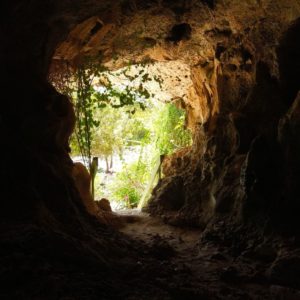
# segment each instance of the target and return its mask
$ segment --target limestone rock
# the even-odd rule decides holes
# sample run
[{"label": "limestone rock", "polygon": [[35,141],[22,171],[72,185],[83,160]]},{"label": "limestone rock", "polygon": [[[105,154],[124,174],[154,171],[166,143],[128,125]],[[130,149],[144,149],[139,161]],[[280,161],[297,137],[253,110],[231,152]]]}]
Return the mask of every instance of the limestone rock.
[{"label": "limestone rock", "polygon": [[82,163],[78,162],[74,164],[72,172],[72,173],[75,183],[80,195],[84,205],[89,213],[96,215],[98,210],[96,204],[93,199],[90,189],[91,185],[91,177],[85,166]]},{"label": "limestone rock", "polygon": [[95,201],[98,208],[101,210],[109,212],[113,212],[112,211],[109,200],[105,198],[100,199],[99,201]]}]

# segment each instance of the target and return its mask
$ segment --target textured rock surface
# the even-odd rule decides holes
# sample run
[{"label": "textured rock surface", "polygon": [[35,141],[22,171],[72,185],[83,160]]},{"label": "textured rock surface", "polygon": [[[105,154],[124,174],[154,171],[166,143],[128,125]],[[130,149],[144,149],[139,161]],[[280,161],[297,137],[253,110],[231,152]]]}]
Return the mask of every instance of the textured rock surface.
[{"label": "textured rock surface", "polygon": [[96,215],[97,213],[97,206],[93,199],[90,189],[91,183],[91,177],[87,169],[82,163],[78,162],[74,164],[72,172],[72,177],[74,178],[75,184],[77,188],[84,205],[87,211],[91,214]]},{"label": "textured rock surface", "polygon": [[[129,1],[120,6],[116,5],[110,13],[104,12],[90,18],[77,26],[63,43],[59,45],[54,56],[54,61],[65,60],[75,63],[85,55],[100,55],[110,69],[117,69],[131,62],[159,62],[162,66],[170,61],[180,61],[190,68],[189,72],[185,71],[191,80],[191,85],[186,88],[186,94],[181,96],[184,101],[182,105],[187,110],[187,125],[194,131],[194,143],[189,155],[185,153],[180,163],[180,154],[175,155],[173,169],[157,188],[149,205],[149,210],[154,214],[170,215],[163,198],[172,199],[173,189],[169,177],[176,174],[174,181],[180,175],[182,179],[182,206],[175,205],[177,212],[172,208],[172,221],[203,226],[217,213],[238,214],[266,214],[273,218],[284,209],[289,220],[286,203],[290,202],[296,191],[286,191],[295,179],[295,183],[300,177],[294,167],[292,172],[287,159],[295,160],[285,151],[298,151],[282,149],[290,146],[280,146],[277,137],[279,121],[285,114],[295,98],[299,88],[299,46],[295,42],[299,27],[296,20],[300,13],[300,8],[296,1],[259,1],[249,1],[237,4],[231,1],[215,2],[213,11],[206,2],[180,1],[172,3],[161,2],[141,5],[138,1]],[[296,143],[296,133],[285,133],[289,142]],[[191,214],[198,216],[191,221]],[[288,193],[289,200],[284,200]],[[283,124],[284,120],[279,125],[286,128]]]},{"label": "textured rock surface", "polygon": [[[85,209],[72,178],[72,163],[67,153],[66,139],[71,131],[70,110],[66,108],[66,98],[58,93],[47,81],[51,59],[69,59],[75,63],[84,55],[101,53],[109,68],[118,69],[131,60],[138,62],[152,60],[162,62],[179,60],[190,67],[193,84],[188,91],[184,104],[188,114],[188,124],[194,133],[194,143],[189,153],[185,153],[187,166],[164,178],[155,190],[148,210],[174,224],[186,224],[206,227],[201,239],[201,244],[212,243],[221,249],[227,247],[230,254],[242,266],[248,254],[268,256],[266,264],[250,280],[271,284],[270,295],[297,295],[299,272],[290,265],[299,264],[299,253],[293,250],[299,247],[299,129],[299,60],[300,4],[297,0],[199,1],[124,1],[66,0],[23,1],[1,1],[0,83],[2,100],[0,109],[1,155],[0,223],[1,285],[1,299],[56,299],[60,298],[87,299],[173,299],[178,295],[183,299],[212,298],[212,292],[193,293],[186,289],[167,284],[167,278],[172,275],[171,282],[183,282],[183,274],[177,276],[172,265],[163,267],[143,253],[143,264],[137,264],[137,258],[147,249],[142,245],[137,245],[97,222]],[[288,249],[271,264],[275,256],[274,252],[263,251],[264,236],[270,236],[270,245],[277,246],[273,239],[283,228],[289,243]],[[224,278],[235,283],[244,280],[243,271],[234,266],[224,271]],[[225,300],[228,287],[218,295]],[[163,281],[154,280],[154,274],[161,274]],[[244,294],[236,294],[235,299],[244,298]],[[13,290],[8,288],[13,282],[17,288]]]},{"label": "textured rock surface", "polygon": [[96,202],[96,203],[100,210],[101,209],[105,211],[110,211],[110,212],[112,211],[110,203],[108,199],[102,198],[101,200],[97,201]]}]

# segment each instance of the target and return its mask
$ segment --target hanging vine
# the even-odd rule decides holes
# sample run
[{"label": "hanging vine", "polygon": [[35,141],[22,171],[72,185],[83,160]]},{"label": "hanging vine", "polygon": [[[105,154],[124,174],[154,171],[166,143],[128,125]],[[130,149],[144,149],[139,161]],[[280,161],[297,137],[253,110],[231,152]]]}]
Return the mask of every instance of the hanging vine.
[{"label": "hanging vine", "polygon": [[[148,81],[154,80],[161,83],[161,78],[151,78],[144,68],[138,74],[130,75],[130,64],[125,68],[115,73],[111,72],[105,68],[101,62],[101,57],[85,57],[80,63],[75,66],[67,62],[61,61],[53,63],[49,77],[50,82],[56,87],[58,91],[66,95],[72,100],[77,120],[75,130],[76,143],[85,164],[88,168],[93,180],[95,173],[92,155],[92,145],[95,133],[100,124],[95,115],[96,109],[102,109],[108,106],[117,109],[126,106],[129,108],[127,113],[135,113],[137,108],[144,110],[146,106],[146,100],[152,96],[143,84]],[[111,76],[116,77],[124,76],[131,83],[138,79],[140,83],[138,86],[128,85],[123,88],[117,87],[112,83]]]}]

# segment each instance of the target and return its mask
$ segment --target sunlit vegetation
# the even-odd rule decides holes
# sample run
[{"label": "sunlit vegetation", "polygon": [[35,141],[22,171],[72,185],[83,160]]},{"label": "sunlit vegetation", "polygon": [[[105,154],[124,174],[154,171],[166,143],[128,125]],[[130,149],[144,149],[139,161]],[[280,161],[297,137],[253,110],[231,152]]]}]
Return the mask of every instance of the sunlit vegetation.
[{"label": "sunlit vegetation", "polygon": [[162,155],[168,155],[181,148],[190,145],[191,141],[191,135],[189,131],[184,128],[185,116],[184,111],[179,109],[173,104],[167,104],[151,100],[149,100],[144,110],[138,109],[134,114],[130,114],[124,109],[119,109],[107,108],[98,112],[99,119],[101,123],[96,135],[92,149],[93,154],[105,160],[107,167],[116,157],[121,165],[121,170],[114,175],[114,179],[103,186],[104,178],[110,175],[104,174],[109,172],[109,168],[105,168],[96,181],[97,195],[107,197],[116,201],[120,202],[121,206],[131,207],[135,207],[143,196],[153,175],[153,170]]},{"label": "sunlit vegetation", "polygon": [[[82,161],[88,168],[92,178],[95,178],[95,183],[93,183],[95,198],[105,197],[118,204],[120,208],[132,208],[137,206],[141,199],[145,200],[149,195],[150,190],[157,180],[161,158],[191,144],[191,133],[185,127],[185,112],[177,107],[172,103],[167,103],[157,100],[149,88],[145,88],[145,83],[153,81],[160,85],[163,79],[156,75],[148,74],[144,68],[133,74],[129,72],[130,66],[114,73],[108,71],[102,65],[91,60],[87,60],[75,69],[64,65],[64,71],[53,73],[51,80],[57,88],[71,98],[74,105],[77,121],[75,132],[71,139],[72,157],[80,156]],[[99,157],[99,166],[93,165],[93,157]]]}]

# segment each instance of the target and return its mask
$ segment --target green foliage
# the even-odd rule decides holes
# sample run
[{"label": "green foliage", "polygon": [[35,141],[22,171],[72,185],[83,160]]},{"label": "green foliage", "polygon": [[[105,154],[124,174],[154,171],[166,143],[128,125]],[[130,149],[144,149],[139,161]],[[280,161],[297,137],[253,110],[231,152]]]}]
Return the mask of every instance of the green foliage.
[{"label": "green foliage", "polygon": [[[116,74],[108,71],[101,63],[101,57],[87,57],[74,69],[67,65],[62,65],[50,74],[50,79],[59,91],[69,96],[73,101],[77,121],[74,135],[70,141],[75,153],[80,153],[85,163],[91,167],[93,148],[98,147],[97,151],[104,156],[111,155],[116,147],[111,133],[109,138],[105,129],[103,133],[107,142],[96,145],[95,138],[96,133],[101,123],[101,117],[97,116],[97,111],[104,109],[108,107],[118,109],[128,107],[127,112],[133,114],[139,109],[145,110],[145,100],[150,98],[150,93],[143,85],[144,82],[151,80],[148,74],[141,70],[138,75],[132,76],[127,74],[130,67],[123,69]],[[128,86],[122,89],[113,85],[110,76],[123,76],[131,81],[141,77],[141,83],[138,87]],[[97,85],[94,81],[98,81]]]},{"label": "green foliage", "polygon": [[112,155],[121,151],[123,147],[122,130],[121,130],[126,121],[123,116],[120,110],[108,106],[104,108],[95,112],[95,118],[99,123],[99,127],[94,131],[92,149],[93,154],[100,157],[107,158]]},{"label": "green foliage", "polygon": [[[137,108],[144,110],[145,106],[144,101],[150,97],[148,90],[144,88],[141,83],[137,90],[133,87],[127,86],[123,89],[118,88],[114,86],[109,78],[109,73],[103,66],[96,64],[94,60],[86,60],[84,64],[78,68],[75,75],[75,79],[77,84],[76,89],[76,97],[73,98],[75,106],[75,110],[77,119],[76,133],[77,143],[83,158],[88,160],[88,164],[91,165],[92,153],[93,148],[97,147],[97,152],[102,156],[107,157],[112,155],[117,148],[121,152],[122,144],[122,140],[118,138],[117,130],[111,126],[116,114],[107,115],[107,107],[117,109],[125,107],[130,107],[129,112],[134,114]],[[94,78],[98,78],[98,86],[100,82],[101,90],[95,90]],[[100,129],[98,135],[102,138],[95,141],[96,130]],[[103,110],[102,115],[97,117],[96,113],[97,109]],[[143,83],[146,79],[143,77],[148,74],[139,74],[142,78]],[[131,79],[126,73],[126,68],[123,74]],[[104,141],[102,144],[100,140]]]},{"label": "green foliage", "polygon": [[121,205],[127,208],[132,208],[137,207],[139,201],[141,197],[141,195],[138,190],[129,184],[123,181],[118,178],[117,181],[122,183],[123,184],[117,187],[116,188],[114,192],[115,200],[121,202]]},{"label": "green foliage", "polygon": [[95,131],[92,146],[92,153],[97,156],[104,158],[107,158],[117,154],[122,157],[124,149],[129,146],[135,146],[150,143],[150,130],[146,128],[142,122],[138,117],[139,113],[144,112],[140,109],[135,110],[135,115],[129,114],[126,107],[122,107],[117,109],[108,106],[95,112],[95,119],[99,122],[99,126]]},{"label": "green foliage", "polygon": [[185,115],[184,111],[177,108],[172,104],[160,104],[156,105],[150,105],[149,109],[144,111],[139,111],[135,116],[130,118],[129,121],[132,121],[133,126],[128,129],[134,134],[130,137],[140,145],[135,144],[135,149],[140,149],[141,151],[138,161],[124,166],[123,170],[116,175],[116,179],[108,188],[113,198],[128,208],[137,206],[143,195],[150,181],[153,176],[153,172],[156,167],[158,157],[162,154],[171,154],[177,149],[191,145],[191,133],[184,128],[185,119]]},{"label": "green foliage", "polygon": [[[184,128],[185,118],[185,113],[172,104],[164,104],[150,100],[154,96],[142,85],[150,81],[157,81],[161,88],[162,80],[159,76],[151,76],[143,70],[134,75],[130,73],[130,65],[126,68],[114,73],[107,71],[97,60],[88,58],[84,60],[76,69],[70,69],[67,65],[65,70],[61,69],[63,73],[52,77],[52,81],[57,88],[72,99],[77,120],[75,132],[70,141],[73,154],[80,154],[87,165],[91,168],[92,156],[99,156],[107,161],[116,155],[123,156],[123,151],[129,147],[141,150],[139,160],[133,163],[124,164],[122,171],[117,174],[114,182],[108,187],[107,194],[128,207],[136,207],[149,183],[150,177],[153,177],[154,167],[160,155],[173,153],[177,149],[191,145],[191,133]],[[96,189],[98,193],[104,190],[103,179],[99,175],[96,179]],[[111,81],[112,76],[124,78],[127,84],[117,86]]]},{"label": "green foliage", "polygon": [[157,138],[156,142],[156,146],[160,154],[162,155],[166,154],[167,155],[171,154],[177,149],[185,147],[190,145],[192,141],[191,132],[185,128],[185,114],[184,110],[179,109],[173,104],[170,103],[165,105],[159,113],[157,118],[154,124],[154,129],[156,133]]},{"label": "green foliage", "polygon": [[128,208],[132,208],[137,206],[140,199],[142,195],[149,176],[148,171],[148,165],[139,158],[139,161],[128,165],[125,165],[122,171],[118,173],[114,182],[110,187],[112,193],[116,200],[121,202]]}]

